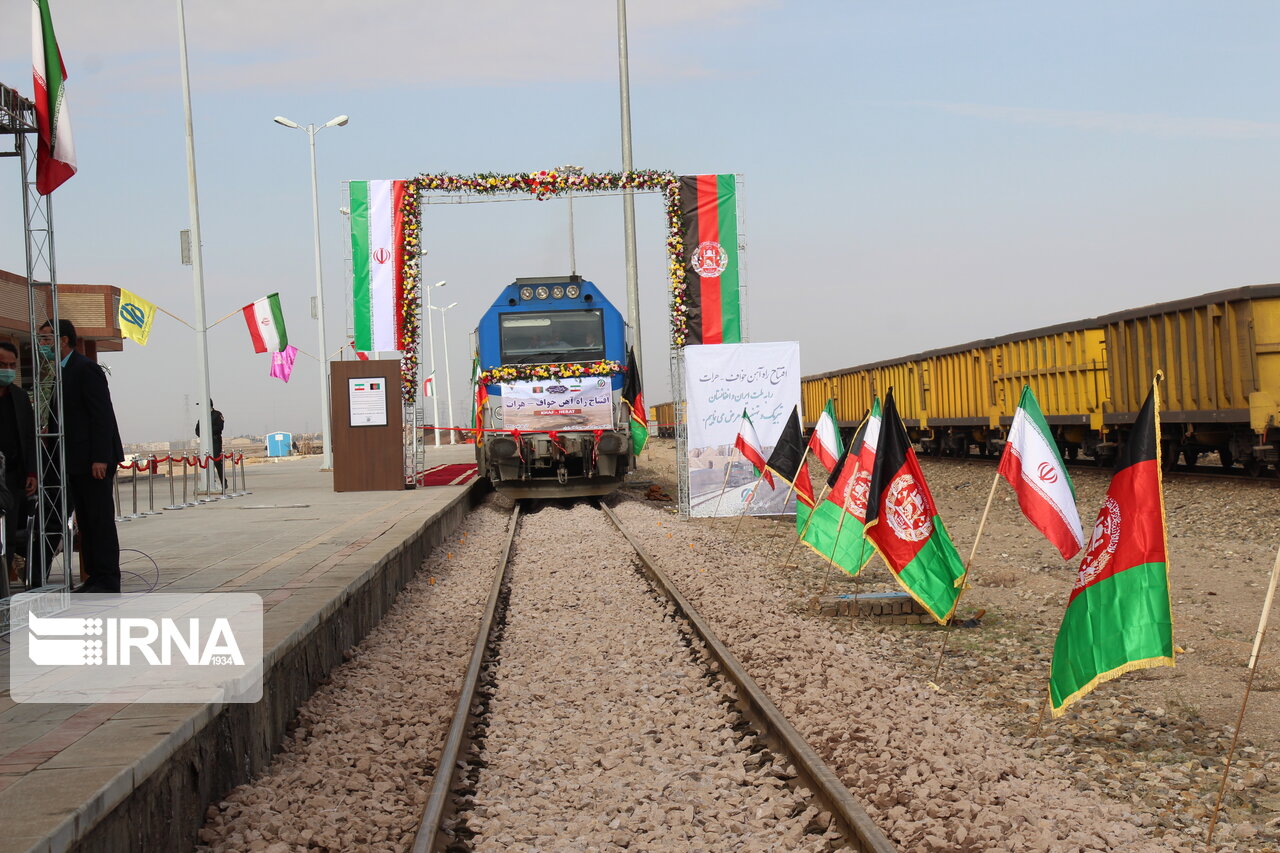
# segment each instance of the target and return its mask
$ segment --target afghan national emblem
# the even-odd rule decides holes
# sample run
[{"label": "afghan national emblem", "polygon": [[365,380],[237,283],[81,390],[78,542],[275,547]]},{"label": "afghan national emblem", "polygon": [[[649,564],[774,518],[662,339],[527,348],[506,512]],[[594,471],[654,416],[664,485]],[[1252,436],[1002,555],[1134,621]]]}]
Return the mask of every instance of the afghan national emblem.
[{"label": "afghan national emblem", "polygon": [[906,541],[915,542],[927,539],[933,531],[932,519],[928,510],[923,492],[911,474],[902,474],[891,483],[886,500],[886,507],[889,524],[899,538]]},{"label": "afghan national emblem", "polygon": [[1081,564],[1075,586],[1076,591],[1091,584],[1106,567],[1114,554],[1119,542],[1122,518],[1119,501],[1109,495],[1098,515],[1086,552],[1086,556]]},{"label": "afghan national emblem", "polygon": [[852,512],[859,521],[865,522],[866,511],[870,488],[870,472],[864,469],[859,469],[855,476],[847,485],[844,500],[846,509]]},{"label": "afghan national emblem", "polygon": [[720,276],[728,266],[728,254],[721,243],[713,241],[705,241],[698,244],[691,258],[691,267],[700,276],[704,278],[712,278]]}]

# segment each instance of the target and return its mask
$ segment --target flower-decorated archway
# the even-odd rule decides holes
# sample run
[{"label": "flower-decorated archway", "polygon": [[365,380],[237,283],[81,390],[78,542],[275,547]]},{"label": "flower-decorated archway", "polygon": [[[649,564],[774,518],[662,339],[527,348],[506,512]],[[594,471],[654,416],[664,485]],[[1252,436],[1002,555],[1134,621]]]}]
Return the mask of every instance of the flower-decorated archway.
[{"label": "flower-decorated archway", "polygon": [[[546,171],[508,174],[482,173],[466,176],[443,174],[424,174],[406,181],[400,211],[403,224],[403,306],[417,306],[421,295],[421,194],[426,193],[469,193],[478,195],[525,194],[544,200],[567,193],[614,192],[627,189],[661,192],[664,196],[667,220],[667,245],[670,306],[671,343],[673,347],[684,347],[689,333],[689,320],[679,177],[672,172],[644,171],[574,174]],[[417,391],[415,379],[419,361],[420,331],[417,311],[402,311],[400,348],[402,353],[402,393],[406,402],[413,400]],[[623,367],[615,362],[554,366],[554,375],[570,376],[620,372]],[[492,377],[497,382],[507,377]]]}]

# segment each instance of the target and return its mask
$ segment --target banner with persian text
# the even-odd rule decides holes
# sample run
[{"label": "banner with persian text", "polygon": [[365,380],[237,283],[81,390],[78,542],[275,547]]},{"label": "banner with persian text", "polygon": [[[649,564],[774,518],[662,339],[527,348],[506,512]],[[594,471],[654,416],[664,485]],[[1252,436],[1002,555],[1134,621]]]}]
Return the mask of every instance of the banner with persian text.
[{"label": "banner with persian text", "polygon": [[735,516],[740,514],[767,515],[795,513],[794,495],[788,498],[789,487],[783,482],[773,487],[762,481],[758,486],[755,468],[733,448],[744,410],[750,415],[767,457],[781,433],[793,408],[800,403],[800,358],[798,342],[692,345],[685,347],[685,389],[688,437],[690,516]]}]

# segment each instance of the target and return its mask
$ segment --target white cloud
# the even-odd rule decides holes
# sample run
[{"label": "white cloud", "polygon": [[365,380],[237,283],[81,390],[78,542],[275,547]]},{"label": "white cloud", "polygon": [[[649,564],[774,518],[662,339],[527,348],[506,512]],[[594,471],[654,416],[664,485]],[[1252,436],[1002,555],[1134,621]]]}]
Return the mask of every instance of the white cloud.
[{"label": "white cloud", "polygon": [[933,104],[947,113],[1014,123],[1152,136],[1224,139],[1263,139],[1280,138],[1280,122],[1274,122],[1208,117],[1187,117],[1158,114],[1139,114],[998,106],[977,104]]}]

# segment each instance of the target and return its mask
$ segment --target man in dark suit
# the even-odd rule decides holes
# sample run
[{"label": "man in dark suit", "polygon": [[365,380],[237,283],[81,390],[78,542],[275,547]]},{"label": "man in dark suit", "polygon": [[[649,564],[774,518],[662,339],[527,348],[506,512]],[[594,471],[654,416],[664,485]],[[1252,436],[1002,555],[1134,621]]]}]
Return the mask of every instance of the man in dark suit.
[{"label": "man in dark suit", "polygon": [[[17,580],[13,560],[18,531],[26,515],[26,498],[34,494],[36,487],[36,465],[35,420],[30,398],[17,382],[19,355],[17,347],[4,340],[0,345],[0,451],[4,458],[4,483],[15,505],[5,509],[6,561],[12,581]],[[37,581],[27,586],[40,586]]]},{"label": "man in dark suit", "polygon": [[[51,409],[49,432],[56,433],[61,423],[65,453],[67,485],[81,536],[81,544],[87,580],[75,588],[75,592],[116,593],[120,591],[119,543],[114,518],[113,481],[118,465],[125,457],[105,373],[99,365],[75,350],[78,335],[70,320],[59,319],[58,353],[62,361],[62,418],[56,408]],[[46,345],[52,342],[52,329],[46,322],[39,330],[39,342]]]}]

